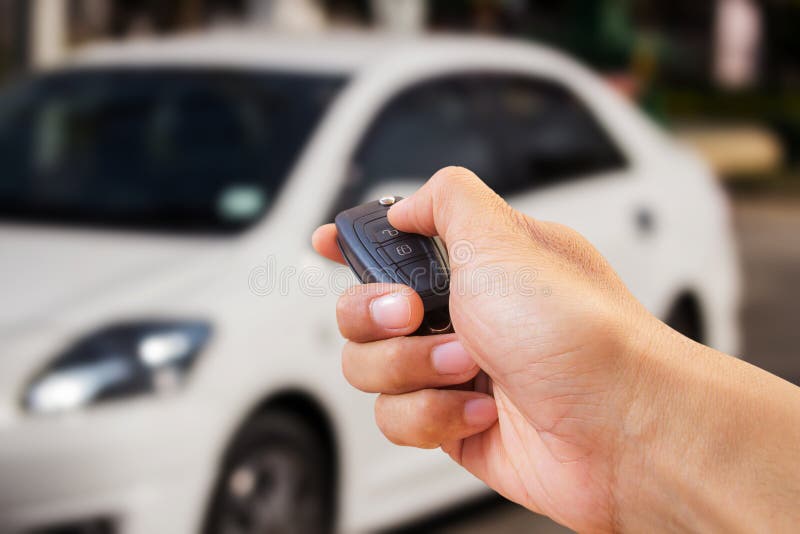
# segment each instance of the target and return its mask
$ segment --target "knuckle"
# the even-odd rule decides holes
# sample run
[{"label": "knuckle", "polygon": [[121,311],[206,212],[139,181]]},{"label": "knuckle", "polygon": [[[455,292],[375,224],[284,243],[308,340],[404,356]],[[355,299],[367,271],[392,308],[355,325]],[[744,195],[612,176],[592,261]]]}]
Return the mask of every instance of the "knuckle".
[{"label": "knuckle", "polygon": [[424,414],[424,419],[435,419],[435,414],[439,411],[440,405],[440,396],[437,390],[429,389],[418,392],[417,407],[417,411],[422,414]]},{"label": "knuckle", "polygon": [[384,356],[384,369],[386,385],[387,390],[394,391],[401,390],[406,384],[406,368],[407,360],[404,356],[403,343],[403,338],[393,338],[385,341]]},{"label": "knuckle", "polygon": [[478,180],[477,176],[467,168],[459,166],[448,166],[443,168],[434,175],[432,179],[434,185],[439,189],[446,191],[455,186],[474,182]]},{"label": "knuckle", "polygon": [[374,415],[376,424],[383,435],[391,442],[399,445],[403,445],[398,435],[393,431],[393,427],[391,424],[391,416],[387,404],[391,402],[391,397],[382,394],[377,397],[374,406]]},{"label": "knuckle", "polygon": [[445,181],[458,177],[472,174],[470,170],[465,167],[456,165],[449,165],[442,168],[434,174],[434,180]]},{"label": "knuckle", "polygon": [[425,390],[419,393],[418,403],[416,409],[417,414],[415,432],[415,446],[422,448],[435,448],[439,446],[441,440],[440,435],[442,431],[442,426],[440,418],[438,415],[440,411],[440,398],[435,390]]},{"label": "knuckle", "polygon": [[375,417],[379,428],[383,429],[382,422],[383,424],[383,416],[385,412],[386,408],[386,396],[383,394],[379,394],[375,401],[374,410]]},{"label": "knuckle", "polygon": [[341,334],[346,338],[351,337],[347,334],[351,333],[351,325],[348,319],[349,313],[350,315],[351,301],[347,295],[341,295],[337,301],[336,308],[336,313],[337,323]]},{"label": "knuckle", "polygon": [[434,414],[430,412],[427,406],[435,406],[436,394],[426,391],[417,393],[419,397],[415,402],[412,411],[414,415],[407,420],[400,421],[390,406],[393,402],[401,401],[401,397],[394,397],[390,395],[380,395],[376,400],[374,407],[375,420],[378,427],[385,437],[391,442],[397,445],[410,446],[421,448],[435,448],[440,445],[439,432],[439,425]]},{"label": "knuckle", "polygon": [[354,373],[355,365],[353,361],[355,345],[353,342],[349,341],[342,347],[342,363],[341,361],[342,372],[346,380],[352,385],[356,386],[356,374]]},{"label": "knuckle", "polygon": [[336,311],[338,316],[344,313],[349,309],[350,303],[350,298],[348,294],[343,294],[338,297],[336,305]]},{"label": "knuckle", "polygon": [[529,236],[532,236],[539,232],[538,222],[533,218],[519,211],[509,207],[509,217],[511,218],[513,225],[523,233]]},{"label": "knuckle", "polygon": [[556,223],[548,223],[552,234],[551,245],[550,249],[558,254],[586,276],[600,277],[608,282],[617,277],[611,268],[602,256],[586,238],[579,232],[567,226]]}]

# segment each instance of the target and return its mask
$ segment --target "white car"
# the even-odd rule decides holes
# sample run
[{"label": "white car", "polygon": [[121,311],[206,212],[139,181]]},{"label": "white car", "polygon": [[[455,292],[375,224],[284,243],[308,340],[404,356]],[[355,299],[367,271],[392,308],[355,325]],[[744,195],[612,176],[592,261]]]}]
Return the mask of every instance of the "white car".
[{"label": "white car", "polygon": [[354,390],[341,377],[335,309],[336,296],[354,280],[347,270],[315,256],[308,241],[312,231],[340,210],[386,193],[409,194],[442,165],[457,164],[471,168],[515,207],[538,218],[562,222],[582,232],[606,255],[636,296],[655,314],[692,336],[729,353],[737,351],[738,273],[725,198],[704,165],[665,135],[589,71],[553,50],[527,44],[475,38],[348,35],[295,38],[220,34],[90,47],[54,71],[36,75],[8,89],[0,101],[0,348],[0,532],[56,532],[170,533],[363,531],[402,522],[484,492],[485,487],[440,452],[392,446],[373,424],[373,397]]}]

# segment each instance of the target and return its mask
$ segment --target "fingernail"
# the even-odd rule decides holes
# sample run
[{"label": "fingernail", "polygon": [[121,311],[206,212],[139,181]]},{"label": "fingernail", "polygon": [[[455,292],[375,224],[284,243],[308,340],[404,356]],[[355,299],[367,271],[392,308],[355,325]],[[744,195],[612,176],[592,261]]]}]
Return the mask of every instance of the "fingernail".
[{"label": "fingernail", "polygon": [[497,419],[497,409],[494,399],[490,398],[477,398],[466,402],[464,408],[464,420],[469,425],[480,426],[487,425]]},{"label": "fingernail", "polygon": [[475,367],[475,362],[463,347],[459,341],[452,341],[434,347],[431,354],[433,367],[441,374],[459,374],[464,373]]},{"label": "fingernail", "polygon": [[410,323],[411,315],[410,305],[408,299],[404,296],[397,293],[382,296],[371,301],[370,306],[370,312],[373,319],[378,325],[388,329],[397,329],[405,327]]}]

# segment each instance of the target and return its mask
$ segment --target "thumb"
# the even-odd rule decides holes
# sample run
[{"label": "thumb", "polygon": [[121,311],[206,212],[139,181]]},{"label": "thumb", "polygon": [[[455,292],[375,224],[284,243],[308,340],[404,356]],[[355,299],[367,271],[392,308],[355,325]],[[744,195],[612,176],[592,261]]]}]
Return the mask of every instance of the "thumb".
[{"label": "thumb", "polygon": [[432,236],[437,235],[447,244],[459,239],[469,239],[475,237],[478,232],[484,236],[502,228],[508,228],[508,223],[514,211],[504,201],[472,172],[464,167],[445,167],[437,172],[417,191],[409,197],[400,201],[389,210],[388,217],[391,225],[402,231]]}]

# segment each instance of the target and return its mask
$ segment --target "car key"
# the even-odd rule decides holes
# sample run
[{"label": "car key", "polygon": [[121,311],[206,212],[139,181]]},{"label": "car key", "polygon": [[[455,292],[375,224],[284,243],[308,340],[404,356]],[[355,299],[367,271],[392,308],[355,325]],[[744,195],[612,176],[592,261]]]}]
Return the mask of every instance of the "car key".
[{"label": "car key", "polygon": [[447,256],[438,240],[421,235],[402,232],[392,227],[387,218],[388,209],[402,197],[387,196],[340,212],[335,218],[338,246],[345,260],[362,283],[396,283],[411,286],[423,300],[425,313],[421,326],[413,335],[429,335],[453,332],[448,309],[450,275]]}]

